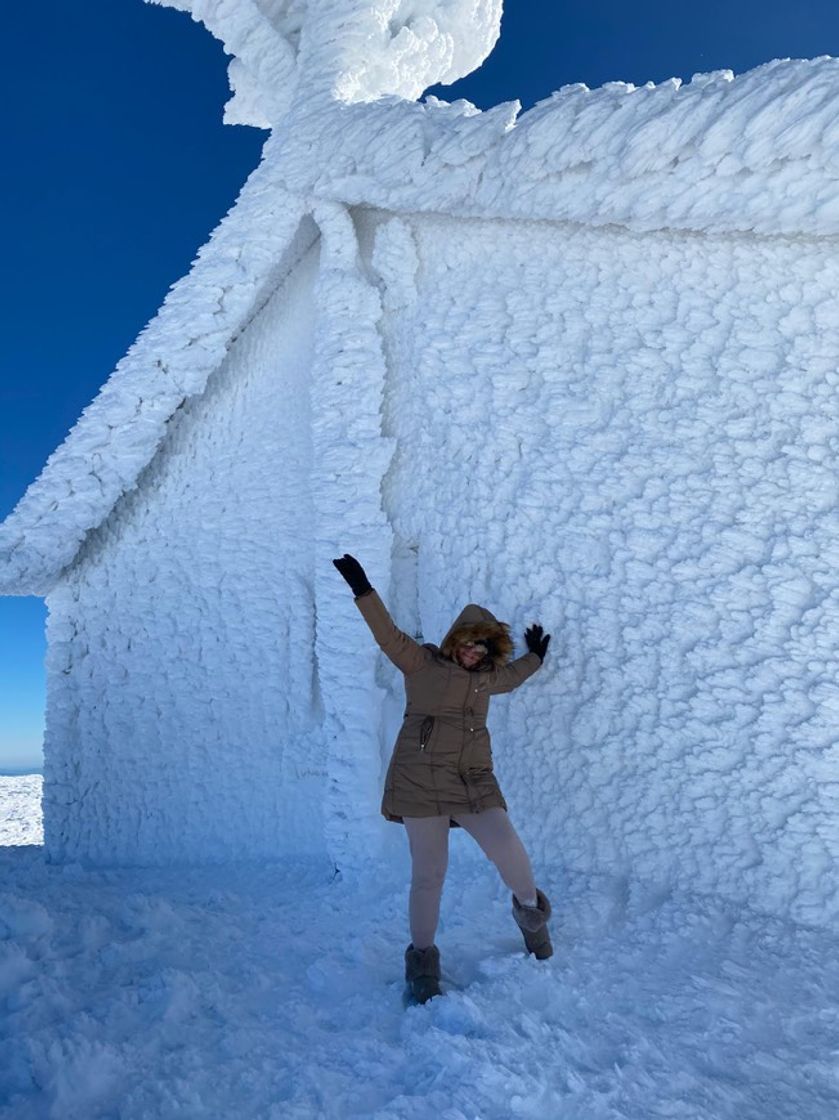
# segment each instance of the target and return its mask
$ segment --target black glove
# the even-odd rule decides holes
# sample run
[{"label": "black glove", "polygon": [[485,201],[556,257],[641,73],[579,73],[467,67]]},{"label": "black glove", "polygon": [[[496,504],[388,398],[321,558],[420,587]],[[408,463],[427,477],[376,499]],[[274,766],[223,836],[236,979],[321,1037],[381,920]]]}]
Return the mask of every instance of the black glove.
[{"label": "black glove", "polygon": [[334,565],[349,585],[356,598],[372,590],[371,585],[360,563],[349,553],[340,558],[332,561]]},{"label": "black glove", "polygon": [[534,624],[525,631],[525,639],[529,652],[537,654],[543,663],[551,637],[551,635],[544,635],[542,626],[538,624]]}]

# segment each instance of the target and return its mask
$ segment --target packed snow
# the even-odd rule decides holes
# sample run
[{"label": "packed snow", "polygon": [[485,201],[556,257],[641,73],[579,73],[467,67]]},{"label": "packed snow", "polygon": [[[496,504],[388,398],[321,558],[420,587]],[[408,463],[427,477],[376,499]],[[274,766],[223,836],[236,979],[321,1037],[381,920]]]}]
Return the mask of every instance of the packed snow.
[{"label": "packed snow", "polygon": [[[504,890],[465,834],[454,834],[439,937],[445,995],[421,1007],[404,1007],[401,957],[407,938],[407,847],[402,829],[392,829],[390,870],[364,885],[333,878],[329,868],[300,860],[199,870],[87,870],[77,864],[48,865],[39,846],[0,849],[0,1111],[1,1120],[150,1120],[178,1116],[266,1120],[503,1120],[562,1116],[582,1120],[833,1120],[839,1108],[839,972],[832,933],[793,925],[719,900],[654,888],[617,876],[574,875],[556,863],[539,879],[553,900],[555,957],[544,963],[525,957]],[[4,806],[24,778],[0,785]],[[37,786],[28,787],[34,833]]]}]

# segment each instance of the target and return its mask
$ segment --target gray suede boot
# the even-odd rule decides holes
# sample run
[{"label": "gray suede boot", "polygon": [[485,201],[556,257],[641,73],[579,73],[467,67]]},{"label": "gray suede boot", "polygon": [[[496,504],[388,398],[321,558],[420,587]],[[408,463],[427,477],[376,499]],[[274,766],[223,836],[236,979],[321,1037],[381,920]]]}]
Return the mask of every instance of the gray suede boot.
[{"label": "gray suede boot", "polygon": [[443,995],[439,984],[440,978],[440,956],[438,948],[433,945],[425,949],[415,949],[411,943],[405,951],[405,976],[411,996],[417,1003],[423,1004],[435,996]]},{"label": "gray suede boot", "polygon": [[513,894],[512,899],[512,913],[522,932],[527,950],[539,960],[547,959],[552,956],[553,950],[546,922],[551,918],[551,905],[544,893],[537,889],[537,906],[523,906]]}]

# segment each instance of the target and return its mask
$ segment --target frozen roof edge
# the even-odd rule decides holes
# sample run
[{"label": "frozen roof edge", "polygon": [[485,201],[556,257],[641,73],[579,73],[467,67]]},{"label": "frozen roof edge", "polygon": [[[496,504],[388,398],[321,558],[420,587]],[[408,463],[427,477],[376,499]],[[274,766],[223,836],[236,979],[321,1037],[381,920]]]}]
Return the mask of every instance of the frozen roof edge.
[{"label": "frozen roof edge", "polygon": [[162,443],[170,417],[185,399],[201,393],[236,338],[318,236],[301,200],[290,196],[272,181],[265,161],[250,176],[235,205],[201,249],[191,270],[172,287],[156,316],[148,324],[11,513],[0,526],[0,595],[46,595],[62,572],[74,559],[88,533],[102,524],[122,495],[136,486],[138,478]]},{"label": "frozen roof edge", "polygon": [[449,104],[431,97],[425,104],[389,98],[367,104],[326,103],[315,98],[298,103],[268,141],[266,150],[282,145],[285,183],[292,192],[399,211],[422,211],[491,218],[561,220],[594,225],[618,224],[637,231],[668,229],[709,233],[755,232],[760,234],[821,236],[839,234],[839,60],[826,56],[811,60],[775,60],[736,77],[729,70],[697,75],[686,85],[675,79],[642,88],[615,82],[593,90],[581,85],[565,87],[519,116],[519,102],[505,103],[482,113],[463,100]]}]

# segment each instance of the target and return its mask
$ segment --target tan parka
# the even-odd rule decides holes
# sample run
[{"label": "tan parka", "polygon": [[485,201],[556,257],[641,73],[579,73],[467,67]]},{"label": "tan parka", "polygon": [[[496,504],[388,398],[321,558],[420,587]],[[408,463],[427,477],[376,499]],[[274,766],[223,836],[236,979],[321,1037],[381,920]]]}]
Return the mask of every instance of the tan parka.
[{"label": "tan parka", "polygon": [[[478,812],[493,807],[507,807],[493,772],[490,739],[486,724],[490,695],[514,690],[541,666],[540,656],[531,652],[507,664],[512,645],[507,626],[477,604],[469,604],[456,619],[441,646],[421,645],[397,628],[376,591],[370,591],[354,599],[380,648],[404,675],[406,696],[405,716],[394,747],[385,782],[381,813],[389,820],[401,823],[403,816],[418,817]],[[451,658],[458,642],[484,640],[490,651],[477,668],[467,671]]]}]

